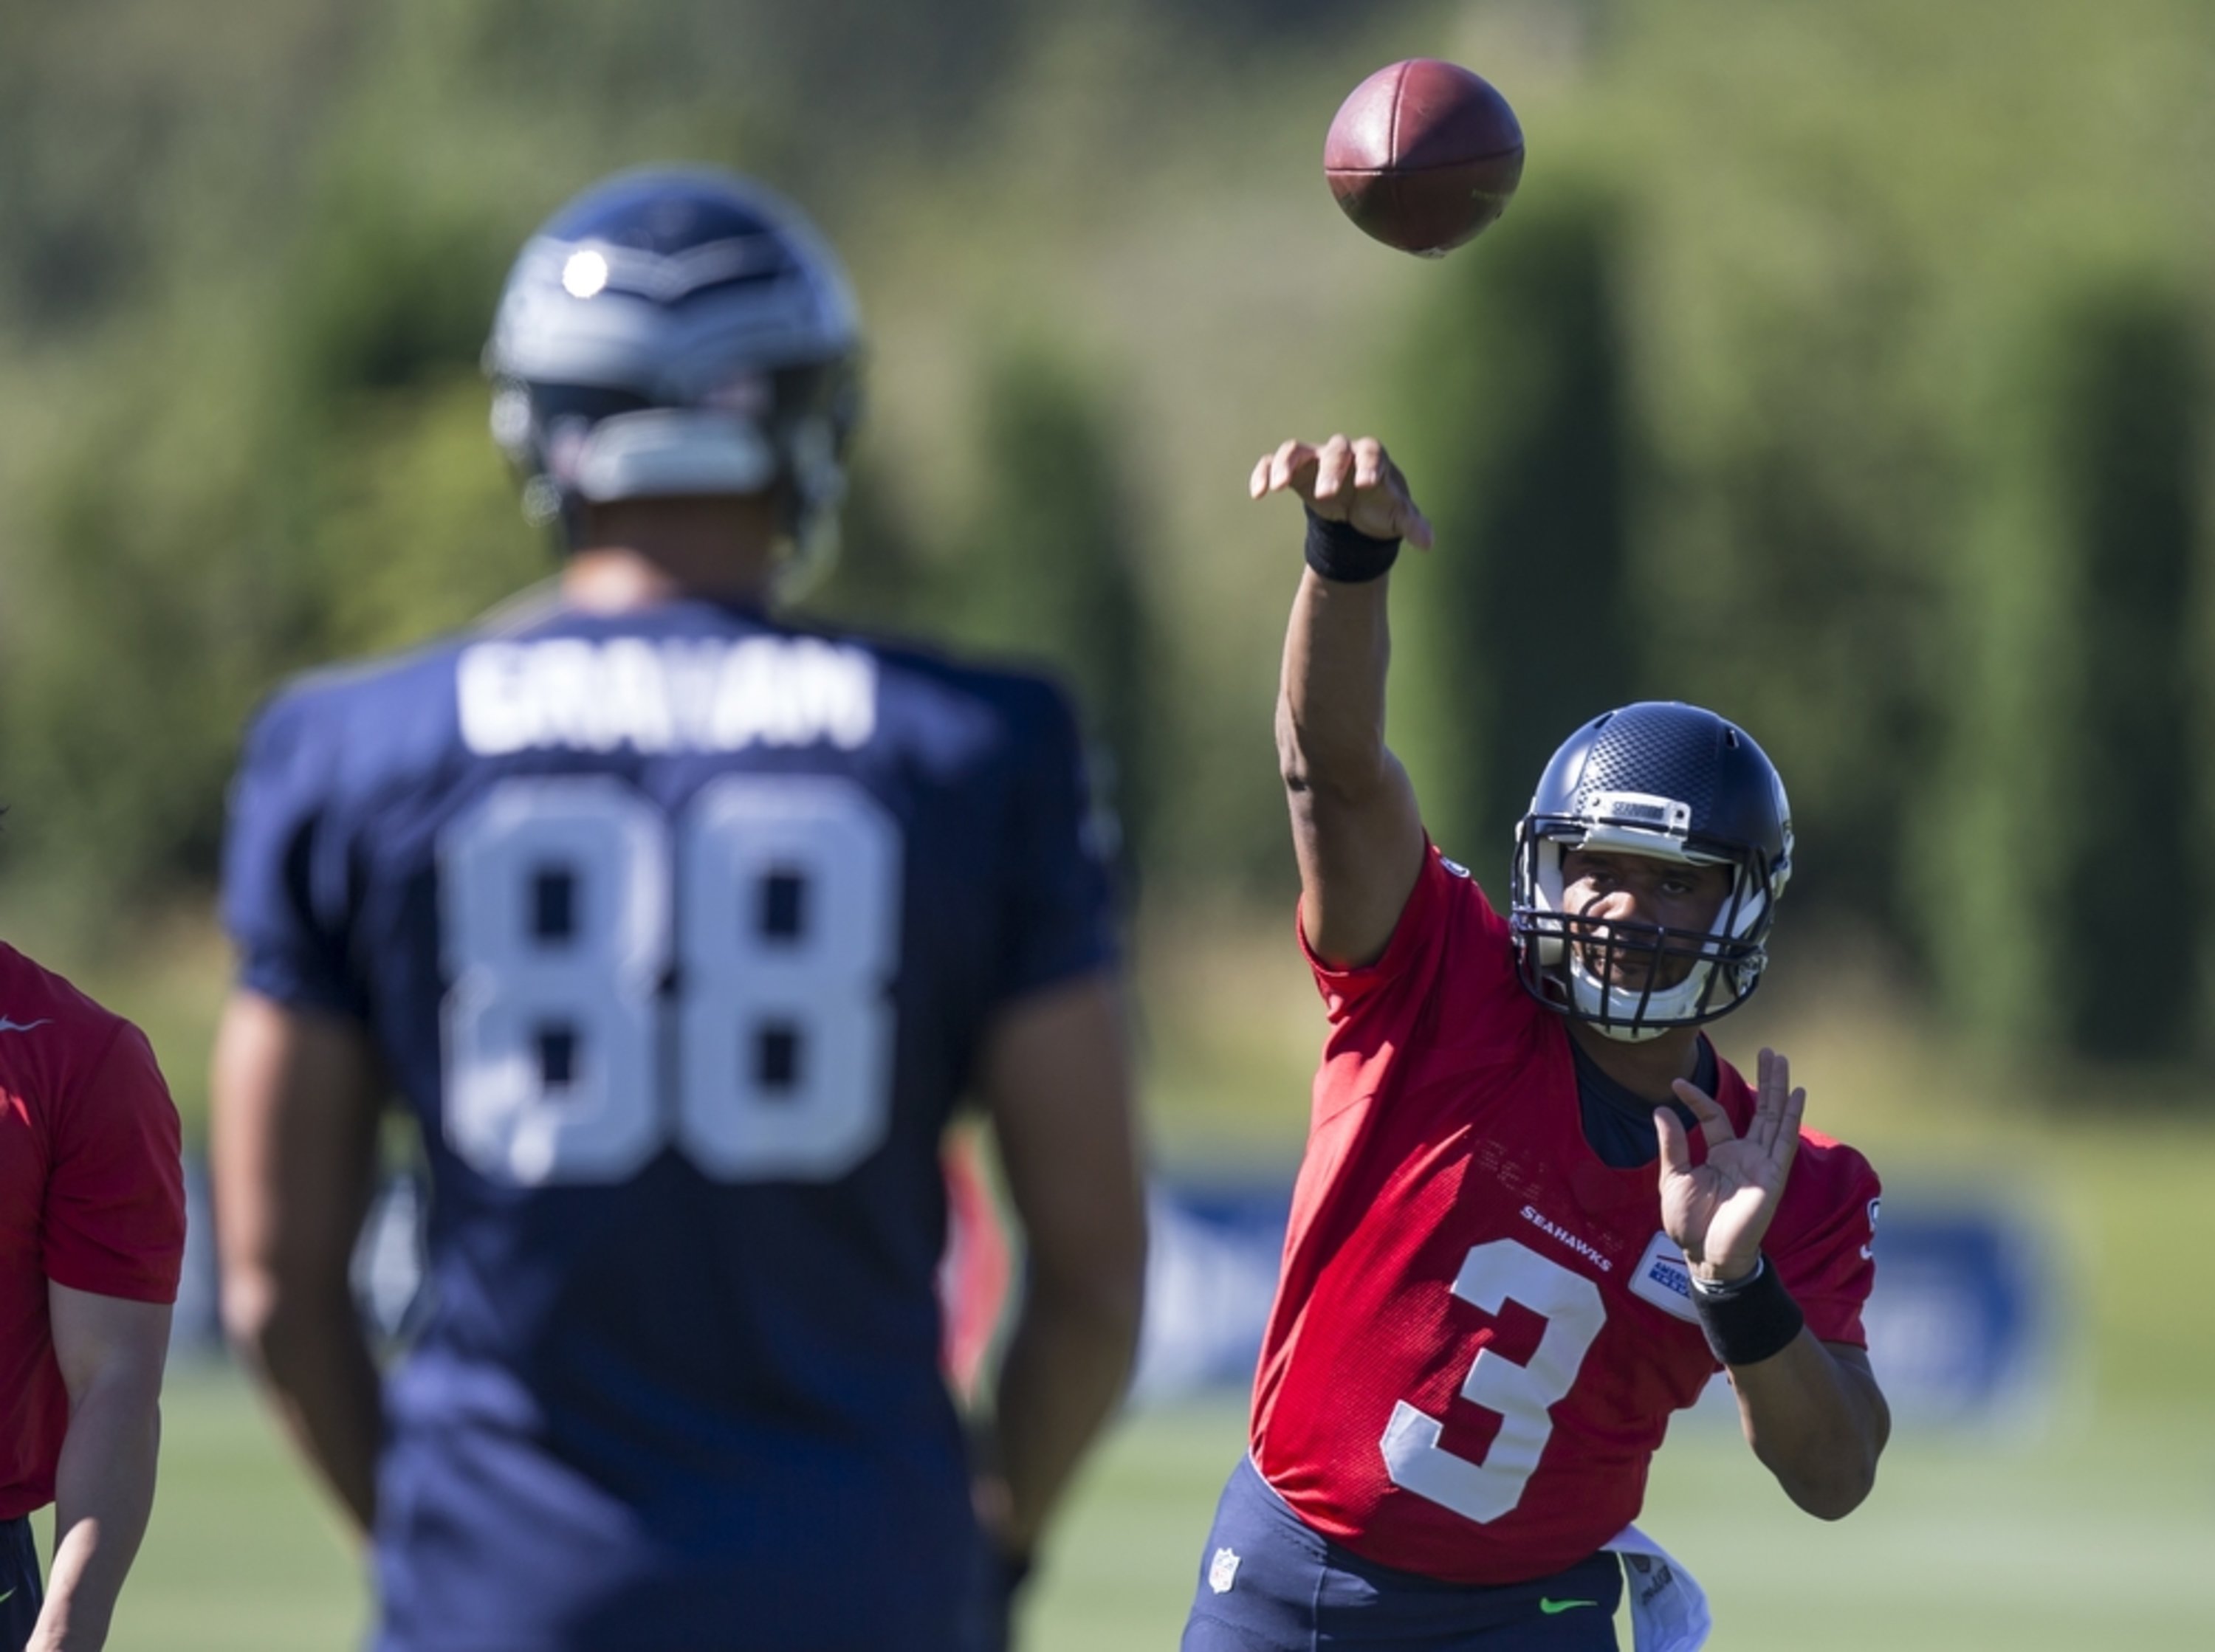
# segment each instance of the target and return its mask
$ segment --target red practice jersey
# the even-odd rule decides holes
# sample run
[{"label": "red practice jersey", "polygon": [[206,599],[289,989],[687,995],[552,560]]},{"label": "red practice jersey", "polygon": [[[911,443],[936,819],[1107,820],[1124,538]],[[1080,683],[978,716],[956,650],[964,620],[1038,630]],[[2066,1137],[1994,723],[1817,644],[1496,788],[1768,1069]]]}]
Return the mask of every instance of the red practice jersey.
[{"label": "red practice jersey", "polygon": [[[1258,1373],[1250,1441],[1260,1472],[1307,1525],[1371,1561],[1450,1581],[1490,1585],[1541,1578],[1590,1555],[1634,1520],[1671,1413],[1692,1404],[1717,1368],[1692,1312],[1684,1257],[1661,1231],[1656,1166],[1611,1168],[1586,1143],[1573,1051],[1564,1021],[1520,988],[1508,928],[1468,876],[1432,851],[1384,957],[1367,968],[1336,971],[1311,958],[1330,1022],[1274,1306]],[[1764,1248],[1819,1339],[1862,1346],[1877,1178],[1857,1152],[1807,1129]],[[1743,1130],[1755,1098],[1738,1073],[1720,1064],[1718,1100]]]},{"label": "red practice jersey", "polygon": [[90,1294],[159,1303],[175,1300],[186,1229],[179,1120],[148,1042],[137,1029],[8,946],[0,944],[0,1520],[14,1519],[49,1503],[69,1407],[49,1331],[47,1281]]}]

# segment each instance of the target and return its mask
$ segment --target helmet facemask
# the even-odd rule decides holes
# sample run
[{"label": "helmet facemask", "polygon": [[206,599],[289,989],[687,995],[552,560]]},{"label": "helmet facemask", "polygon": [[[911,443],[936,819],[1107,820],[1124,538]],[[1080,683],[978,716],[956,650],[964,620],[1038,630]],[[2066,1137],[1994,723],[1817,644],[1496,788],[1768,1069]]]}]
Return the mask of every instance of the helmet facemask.
[{"label": "helmet facemask", "polygon": [[[1674,1027],[1701,1025],[1730,1012],[1753,993],[1766,962],[1765,939],[1785,875],[1757,847],[1703,842],[1684,830],[1690,811],[1678,803],[1629,794],[1600,793],[1577,816],[1528,816],[1517,829],[1512,921],[1525,987],[1551,1006],[1622,1042],[1646,1042]],[[1697,930],[1586,915],[1568,909],[1564,857],[1570,849],[1611,850],[1687,866],[1718,866],[1731,868],[1730,886],[1709,929]],[[1642,972],[1643,981],[1625,983],[1620,976]]]},{"label": "helmet facemask", "polygon": [[635,499],[776,493],[786,551],[777,568],[776,594],[788,601],[817,581],[836,559],[838,510],[846,490],[844,455],[858,402],[857,378],[850,365],[844,362],[742,376],[693,406],[656,403],[632,394],[593,387],[510,382],[496,386],[492,419],[494,437],[523,480],[523,506],[527,518],[574,545],[586,505]]}]

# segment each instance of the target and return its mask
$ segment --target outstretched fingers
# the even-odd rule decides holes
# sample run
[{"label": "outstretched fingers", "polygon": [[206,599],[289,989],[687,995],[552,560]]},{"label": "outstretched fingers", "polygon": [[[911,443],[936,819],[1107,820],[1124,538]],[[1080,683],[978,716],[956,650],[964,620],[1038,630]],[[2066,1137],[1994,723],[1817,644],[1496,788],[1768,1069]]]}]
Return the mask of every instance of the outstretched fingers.
[{"label": "outstretched fingers", "polygon": [[1692,1169],[1688,1137],[1682,1123],[1672,1110],[1665,1106],[1655,1108],[1654,1117],[1659,1135],[1660,1163],[1664,1178],[1690,1174]]},{"label": "outstretched fingers", "polygon": [[1673,1081],[1672,1089],[1678,1098],[1691,1110],[1700,1126],[1703,1140],[1710,1150],[1735,1138],[1736,1134],[1727,1112],[1713,1098],[1688,1080],[1680,1079]]},{"label": "outstretched fingers", "polygon": [[1776,1166],[1781,1178],[1796,1155],[1800,1127],[1806,1104],[1806,1091],[1791,1087],[1789,1060],[1782,1054],[1764,1048],[1759,1055],[1756,1110],[1747,1136],[1762,1157]]},{"label": "outstretched fingers", "polygon": [[1249,496],[1258,499],[1272,493],[1295,487],[1304,493],[1310,488],[1317,450],[1312,444],[1291,437],[1259,461],[1249,480]]},{"label": "outstretched fingers", "polygon": [[1412,499],[1404,475],[1377,437],[1350,439],[1341,432],[1318,445],[1292,437],[1257,460],[1249,477],[1249,496],[1258,500],[1277,492],[1292,491],[1311,506],[1326,500],[1341,501],[1324,513],[1335,518],[1354,521],[1365,533],[1402,539],[1425,550],[1434,542],[1433,527]]},{"label": "outstretched fingers", "polygon": [[1433,530],[1427,517],[1414,502],[1402,472],[1374,438],[1365,438],[1356,445],[1357,456],[1366,461],[1366,481],[1357,477],[1358,486],[1384,487],[1393,506],[1395,534],[1419,548],[1427,550],[1433,544]]},{"label": "outstretched fingers", "polygon": [[1362,486],[1353,444],[1342,434],[1335,434],[1316,450],[1316,463],[1313,494],[1316,499],[1336,497],[1351,481],[1356,487]]},{"label": "outstretched fingers", "polygon": [[1764,1047],[1758,1054],[1754,1108],[1744,1139],[1766,1156],[1773,1146],[1782,1092],[1777,1088],[1776,1074],[1777,1057],[1773,1050]]},{"label": "outstretched fingers", "polygon": [[1776,1165],[1780,1180],[1788,1174],[1800,1145],[1800,1128],[1806,1104],[1806,1091],[1802,1088],[1791,1091],[1784,1101],[1778,1138],[1770,1154],[1771,1161]]}]

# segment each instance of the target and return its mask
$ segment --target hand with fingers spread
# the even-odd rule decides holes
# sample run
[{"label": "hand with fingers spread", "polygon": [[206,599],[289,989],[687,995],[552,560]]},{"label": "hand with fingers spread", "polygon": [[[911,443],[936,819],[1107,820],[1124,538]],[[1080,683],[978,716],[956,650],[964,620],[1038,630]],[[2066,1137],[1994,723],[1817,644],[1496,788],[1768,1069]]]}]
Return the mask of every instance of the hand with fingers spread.
[{"label": "hand with fingers spread", "polygon": [[1371,437],[1351,439],[1338,433],[1319,446],[1292,438],[1258,460],[1249,480],[1249,495],[1257,500],[1279,492],[1293,492],[1313,512],[1327,520],[1347,523],[1360,534],[1377,539],[1405,540],[1425,550],[1433,545],[1433,527],[1412,499],[1404,476],[1379,442]]},{"label": "hand with fingers spread", "polygon": [[1806,1092],[1790,1088],[1789,1060],[1767,1048],[1759,1053],[1756,1106],[1746,1135],[1738,1135],[1723,1107],[1690,1081],[1677,1080],[1673,1090],[1695,1115],[1707,1152],[1704,1162],[1694,1166],[1684,1127],[1670,1109],[1656,1109],[1655,1118],[1660,1135],[1660,1187],[1664,1230],[1679,1245],[1697,1277],[1713,1284],[1736,1281],[1753,1272],[1797,1150]]}]

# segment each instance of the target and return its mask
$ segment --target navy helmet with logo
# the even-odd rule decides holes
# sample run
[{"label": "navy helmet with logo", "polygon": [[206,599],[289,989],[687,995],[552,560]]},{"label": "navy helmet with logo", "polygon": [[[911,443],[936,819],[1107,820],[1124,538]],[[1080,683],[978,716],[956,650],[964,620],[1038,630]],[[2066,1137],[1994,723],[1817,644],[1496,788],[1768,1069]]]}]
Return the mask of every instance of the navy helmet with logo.
[{"label": "navy helmet with logo", "polygon": [[[1672,1027],[1700,1024],[1731,1011],[1754,992],[1766,962],[1765,940],[1791,871],[1793,840],[1787,794],[1772,763],[1746,733],[1714,713],[1677,702],[1639,702],[1605,713],[1576,731],[1553,756],[1517,830],[1510,918],[1523,985],[1547,1006],[1623,1041],[1645,1041]],[[1710,931],[1695,931],[1584,915],[1564,907],[1563,854],[1577,847],[1639,854],[1684,864],[1731,868],[1731,885]]]},{"label": "navy helmet with logo", "polygon": [[844,485],[843,454],[858,413],[859,319],[837,254],[794,206],[763,187],[710,168],[656,168],[621,174],[591,187],[561,208],[525,244],[506,281],[483,361],[494,386],[493,434],[525,477],[525,507],[537,523],[574,522],[577,505],[643,497],[779,492],[787,531],[802,554],[825,549]]}]

